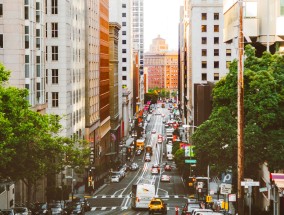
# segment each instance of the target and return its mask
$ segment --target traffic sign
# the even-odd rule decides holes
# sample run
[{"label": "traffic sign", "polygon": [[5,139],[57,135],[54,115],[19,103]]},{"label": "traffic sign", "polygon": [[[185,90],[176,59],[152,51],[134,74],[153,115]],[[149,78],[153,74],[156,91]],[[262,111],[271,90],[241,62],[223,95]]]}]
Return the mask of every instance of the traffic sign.
[{"label": "traffic sign", "polygon": [[259,186],[259,181],[242,181],[241,184],[241,186],[248,186],[246,187],[253,186]]},{"label": "traffic sign", "polygon": [[266,187],[261,187],[263,188],[259,188],[259,192],[264,192],[268,191],[268,188]]},{"label": "traffic sign", "polygon": [[232,173],[230,172],[228,173],[223,173],[222,176],[222,183],[231,184],[232,184]]},{"label": "traffic sign", "polygon": [[229,202],[236,202],[236,194],[229,194],[228,196],[229,198]]},{"label": "traffic sign", "polygon": [[223,194],[230,194],[231,192],[232,186],[233,185],[229,184],[222,183],[220,186],[220,193]]},{"label": "traffic sign", "polygon": [[185,163],[190,164],[196,164],[197,161],[195,160],[185,160]]}]

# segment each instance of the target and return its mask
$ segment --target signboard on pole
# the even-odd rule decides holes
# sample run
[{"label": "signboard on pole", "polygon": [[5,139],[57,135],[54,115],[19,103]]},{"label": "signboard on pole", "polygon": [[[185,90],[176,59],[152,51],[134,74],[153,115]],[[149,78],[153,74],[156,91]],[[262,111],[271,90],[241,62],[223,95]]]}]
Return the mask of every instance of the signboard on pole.
[{"label": "signboard on pole", "polygon": [[229,198],[229,202],[236,202],[236,194],[229,194],[228,196]]},{"label": "signboard on pole", "polygon": [[230,184],[226,184],[222,183],[220,186],[220,193],[223,194],[230,194],[231,193],[232,185]]},{"label": "signboard on pole", "polygon": [[254,186],[259,186],[259,181],[242,181],[241,184],[241,186],[247,186],[245,187]]},{"label": "signboard on pole", "polygon": [[222,176],[222,183],[228,184],[232,184],[232,173],[230,172],[226,173],[223,173]]},{"label": "signboard on pole", "polygon": [[197,161],[195,160],[185,160],[185,163],[190,164],[196,164]]}]

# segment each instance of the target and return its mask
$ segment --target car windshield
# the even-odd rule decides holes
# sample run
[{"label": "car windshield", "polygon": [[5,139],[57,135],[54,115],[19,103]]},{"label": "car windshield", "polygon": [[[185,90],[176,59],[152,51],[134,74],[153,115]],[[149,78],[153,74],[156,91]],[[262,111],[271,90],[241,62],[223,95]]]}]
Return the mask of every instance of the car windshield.
[{"label": "car windshield", "polygon": [[159,201],[152,201],[151,204],[154,205],[160,205],[162,203]]}]

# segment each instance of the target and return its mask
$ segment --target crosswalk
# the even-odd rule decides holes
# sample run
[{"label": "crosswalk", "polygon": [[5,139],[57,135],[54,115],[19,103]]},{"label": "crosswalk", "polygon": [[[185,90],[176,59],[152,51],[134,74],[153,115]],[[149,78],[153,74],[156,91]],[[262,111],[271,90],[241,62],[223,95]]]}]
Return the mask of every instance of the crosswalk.
[{"label": "crosswalk", "polygon": [[[131,207],[93,207],[92,206],[91,211],[107,211],[118,210],[122,210],[122,211],[124,210],[131,209]],[[176,209],[176,207],[167,207],[167,211],[172,211]],[[181,209],[180,207],[179,209]]]},{"label": "crosswalk", "polygon": [[[131,198],[130,195],[99,195],[91,197],[94,199],[98,199],[113,198]],[[159,196],[159,195],[154,197],[164,199],[171,198],[186,198],[186,196],[184,195],[163,195]]]}]

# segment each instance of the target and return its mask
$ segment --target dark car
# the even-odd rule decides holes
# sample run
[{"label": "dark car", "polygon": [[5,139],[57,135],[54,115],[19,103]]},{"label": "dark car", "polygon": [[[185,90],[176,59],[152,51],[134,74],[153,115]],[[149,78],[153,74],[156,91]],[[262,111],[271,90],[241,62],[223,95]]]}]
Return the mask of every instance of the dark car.
[{"label": "dark car", "polygon": [[47,203],[35,203],[31,209],[32,215],[45,215],[49,214],[48,212],[48,208]]},{"label": "dark car", "polygon": [[81,204],[83,207],[85,212],[92,210],[91,209],[90,203],[88,202],[86,198],[78,198],[80,199],[76,199],[75,202],[77,202],[81,203]]},{"label": "dark car", "polygon": [[63,205],[61,203],[57,202],[55,203],[49,203],[48,206],[49,215],[63,215],[67,213],[63,210]]},{"label": "dark car", "polygon": [[84,209],[84,205],[79,202],[76,202],[78,203],[72,205],[70,212],[70,215],[84,215],[85,213]]},{"label": "dark car", "polygon": [[4,215],[15,215],[15,213],[13,209],[1,209],[1,214]]}]

